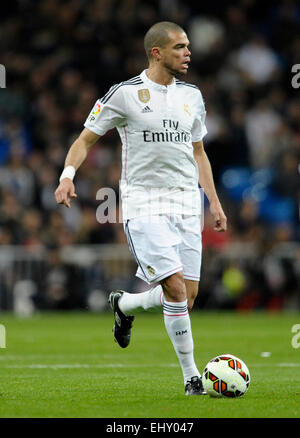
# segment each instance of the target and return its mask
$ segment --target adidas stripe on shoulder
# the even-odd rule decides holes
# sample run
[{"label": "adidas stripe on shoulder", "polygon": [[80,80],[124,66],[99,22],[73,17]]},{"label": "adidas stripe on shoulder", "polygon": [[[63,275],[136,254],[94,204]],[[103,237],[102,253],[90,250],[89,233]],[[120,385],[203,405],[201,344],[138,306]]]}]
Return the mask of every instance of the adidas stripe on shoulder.
[{"label": "adidas stripe on shoulder", "polygon": [[109,90],[100,100],[100,102],[104,104],[108,102],[108,101],[119,88],[126,85],[136,85],[143,84],[143,82],[139,75],[135,77],[126,81],[124,81],[118,84],[113,85]]},{"label": "adidas stripe on shoulder", "polygon": [[193,84],[188,83],[184,81],[182,81],[176,78],[175,81],[177,86],[178,85],[187,86],[198,90],[200,91],[198,86],[197,86]]}]

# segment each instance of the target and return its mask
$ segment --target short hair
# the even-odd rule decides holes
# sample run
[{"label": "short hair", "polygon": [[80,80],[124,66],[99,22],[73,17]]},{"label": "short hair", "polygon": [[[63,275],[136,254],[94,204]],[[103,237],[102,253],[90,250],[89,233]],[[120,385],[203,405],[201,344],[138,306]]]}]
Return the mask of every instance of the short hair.
[{"label": "short hair", "polygon": [[163,21],[164,22],[159,22],[153,25],[147,32],[144,38],[144,47],[149,61],[153,56],[151,52],[152,48],[156,46],[160,47],[164,47],[169,41],[169,32],[181,32],[179,33],[185,32],[180,26],[173,22]]}]

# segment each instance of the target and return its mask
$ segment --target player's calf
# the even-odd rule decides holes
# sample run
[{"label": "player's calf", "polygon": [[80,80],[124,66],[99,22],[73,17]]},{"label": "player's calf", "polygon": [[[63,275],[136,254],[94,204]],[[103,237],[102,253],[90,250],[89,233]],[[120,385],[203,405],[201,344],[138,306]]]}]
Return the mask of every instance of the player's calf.
[{"label": "player's calf", "polygon": [[199,286],[199,281],[190,280],[184,279],[187,293],[188,305],[188,310],[191,311],[193,307],[194,303],[195,300],[198,294]]},{"label": "player's calf", "polygon": [[161,285],[163,289],[165,297],[167,301],[176,302],[182,302],[186,300],[187,298],[187,293],[182,271],[180,271],[166,278],[161,281]]}]

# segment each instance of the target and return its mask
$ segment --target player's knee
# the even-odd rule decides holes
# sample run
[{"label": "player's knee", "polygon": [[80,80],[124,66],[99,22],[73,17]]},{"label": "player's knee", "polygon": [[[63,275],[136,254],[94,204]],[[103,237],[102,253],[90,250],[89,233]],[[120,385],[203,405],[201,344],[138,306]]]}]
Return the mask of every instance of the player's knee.
[{"label": "player's knee", "polygon": [[186,300],[187,298],[186,288],[185,285],[182,272],[178,272],[165,279],[161,282],[164,292],[164,294],[167,300],[178,302],[182,302]]}]

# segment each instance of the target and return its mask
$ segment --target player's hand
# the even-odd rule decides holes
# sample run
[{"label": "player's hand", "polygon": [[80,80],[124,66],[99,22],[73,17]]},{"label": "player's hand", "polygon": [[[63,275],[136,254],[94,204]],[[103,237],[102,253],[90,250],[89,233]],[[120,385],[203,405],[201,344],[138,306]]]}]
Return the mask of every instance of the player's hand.
[{"label": "player's hand", "polygon": [[71,199],[73,198],[77,198],[77,194],[75,192],[75,187],[72,180],[69,178],[64,178],[60,183],[55,192],[55,196],[57,204],[63,204],[68,208],[70,208],[71,204]]},{"label": "player's hand", "polygon": [[215,224],[214,230],[218,232],[223,232],[227,230],[227,218],[222,208],[221,204],[217,201],[210,204],[210,211],[214,218]]}]

